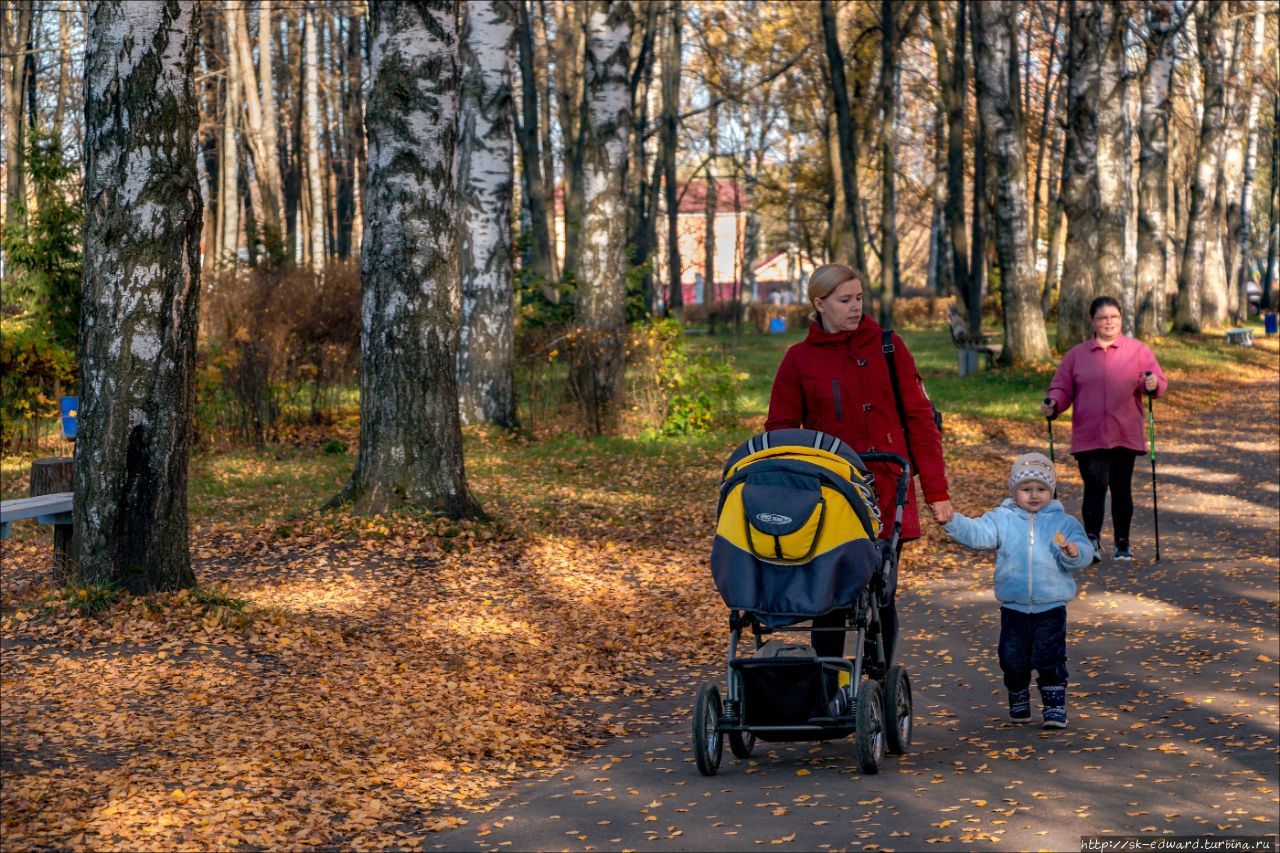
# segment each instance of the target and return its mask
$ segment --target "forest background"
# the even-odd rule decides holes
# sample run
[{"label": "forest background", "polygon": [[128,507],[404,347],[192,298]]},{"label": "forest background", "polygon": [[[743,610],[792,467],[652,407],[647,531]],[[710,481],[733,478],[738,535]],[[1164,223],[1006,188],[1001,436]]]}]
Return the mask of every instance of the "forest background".
[{"label": "forest background", "polygon": [[[1122,299],[1129,331],[1145,338],[1245,322],[1250,301],[1273,304],[1276,278],[1276,55],[1276,18],[1263,3],[1008,3],[986,24],[964,3],[672,3],[637,3],[628,22],[625,110],[630,127],[623,161],[627,321],[674,315],[692,326],[740,331],[744,315],[763,297],[753,275],[760,260],[784,253],[789,288],[802,298],[803,271],[830,260],[864,269],[878,315],[908,324],[920,309],[895,313],[903,295],[956,299],[975,333],[982,321],[1004,333],[1006,363],[1041,360],[1086,334],[1081,307],[1104,289]],[[274,441],[291,429],[328,422],[354,404],[359,356],[359,259],[367,188],[365,114],[371,86],[367,4],[268,2],[198,3],[196,65],[202,304],[195,420],[200,445]],[[575,326],[580,274],[587,139],[583,122],[588,3],[540,1],[474,9],[472,39],[502,41],[469,61],[495,63],[484,93],[492,156],[506,159],[508,191],[479,200],[510,220],[502,251],[481,247],[466,260],[512,259],[490,279],[462,273],[462,286],[497,293],[474,317],[496,308],[512,317],[491,327],[464,318],[463,350],[496,351],[487,333],[515,337],[492,370],[516,376],[487,413],[468,400],[467,355],[461,356],[464,419],[515,424],[517,405],[534,429],[561,389],[543,389],[552,344]],[[83,60],[90,4],[36,0],[4,6],[4,163],[3,424],[7,452],[30,451],[52,428],[57,396],[74,390],[81,270],[81,170],[84,159]],[[740,207],[730,282],[716,282],[716,229],[692,252],[675,244],[689,188],[698,190],[709,221],[731,201]],[[976,97],[982,81],[981,26],[1011,26],[999,82],[1009,127],[986,126]],[[690,417],[668,387],[646,402],[644,427],[670,431]],[[683,306],[690,269],[705,283],[699,305]],[[730,376],[704,364],[695,383],[728,386]],[[1016,241],[1005,260],[1001,235]]]},{"label": "forest background", "polygon": [[[959,500],[988,499],[993,441],[1035,446],[1045,430],[1035,411],[1055,355],[1088,335],[1087,303],[1104,291],[1122,300],[1128,331],[1151,342],[1186,397],[1166,401],[1175,416],[1216,404],[1235,381],[1275,374],[1273,342],[1251,351],[1219,344],[1223,327],[1261,322],[1249,304],[1277,305],[1277,13],[1265,2],[602,2],[170,2],[153,4],[38,0],[1,4],[4,140],[0,380],[5,498],[27,493],[31,460],[70,450],[55,434],[58,397],[82,396],[72,560],[50,573],[47,529],[27,525],[4,549],[3,621],[6,649],[6,829],[46,843],[135,846],[150,833],[198,847],[228,814],[245,843],[391,842],[385,822],[475,803],[525,769],[557,763],[571,747],[623,725],[589,707],[654,660],[706,650],[722,615],[700,567],[719,463],[731,447],[760,428],[772,373],[807,309],[760,300],[759,260],[784,256],[789,291],[802,295],[804,270],[835,259],[865,270],[873,314],[903,331],[947,420],[948,459]],[[742,224],[729,281],[717,280],[714,241],[681,252],[679,218],[695,185],[707,219],[731,209]],[[995,368],[957,378],[948,306],[1004,344]],[[161,323],[163,304],[182,317],[161,360],[140,328]],[[544,672],[513,656],[551,643],[565,654]],[[136,453],[107,414],[143,411]],[[655,627],[644,644],[599,613]],[[236,755],[202,765],[208,745],[231,742]],[[101,720],[148,720],[100,739]],[[135,542],[92,513],[137,523]],[[712,298],[686,299],[689,268]],[[164,140],[146,156],[119,139]],[[278,695],[280,673],[308,691]],[[773,318],[789,322],[786,335],[764,334]],[[412,717],[414,737],[390,742]]]}]

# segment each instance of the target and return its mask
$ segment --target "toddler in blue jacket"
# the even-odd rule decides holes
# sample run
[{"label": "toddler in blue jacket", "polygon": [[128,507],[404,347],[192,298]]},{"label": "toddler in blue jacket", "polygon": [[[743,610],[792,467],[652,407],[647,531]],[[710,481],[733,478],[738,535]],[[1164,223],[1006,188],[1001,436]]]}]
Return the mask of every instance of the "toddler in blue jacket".
[{"label": "toddler in blue jacket", "polygon": [[1056,477],[1053,463],[1039,452],[1019,455],[1013,464],[1010,477],[1011,498],[974,520],[956,512],[944,528],[955,541],[974,549],[997,549],[994,583],[995,596],[1001,603],[1001,628],[998,654],[1009,701],[1009,718],[1020,724],[1031,720],[1029,684],[1032,670],[1037,670],[1044,726],[1047,730],[1067,727],[1066,603],[1077,595],[1072,572],[1090,564],[1095,552],[1080,522],[1068,513],[1054,496]]}]

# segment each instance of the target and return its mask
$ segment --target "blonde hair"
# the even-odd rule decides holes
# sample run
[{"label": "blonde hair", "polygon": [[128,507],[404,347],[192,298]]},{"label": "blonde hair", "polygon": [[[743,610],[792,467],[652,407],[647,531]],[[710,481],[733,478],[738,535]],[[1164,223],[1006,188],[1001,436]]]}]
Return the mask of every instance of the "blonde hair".
[{"label": "blonde hair", "polygon": [[[823,299],[829,296],[841,285],[851,280],[856,280],[863,285],[862,274],[847,264],[829,263],[818,267],[810,276],[808,281],[807,292],[809,302],[812,307],[815,299]],[[810,313],[810,322],[818,322],[818,317],[816,309]]]}]

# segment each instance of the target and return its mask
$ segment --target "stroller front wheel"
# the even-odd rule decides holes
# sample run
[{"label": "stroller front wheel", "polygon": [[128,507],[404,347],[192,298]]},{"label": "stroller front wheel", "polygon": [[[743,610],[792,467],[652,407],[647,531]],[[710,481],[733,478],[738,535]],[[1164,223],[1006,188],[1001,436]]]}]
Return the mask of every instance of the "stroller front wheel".
[{"label": "stroller front wheel", "polygon": [[857,697],[857,705],[855,715],[856,732],[855,736],[857,756],[862,772],[869,775],[878,773],[885,754],[885,739],[882,697],[879,683],[870,679],[864,680]]},{"label": "stroller front wheel", "polygon": [[895,665],[890,669],[884,684],[884,714],[886,722],[887,747],[889,753],[896,755],[906,754],[910,749],[913,727],[913,704],[909,677],[905,667],[901,665]]},{"label": "stroller front wheel", "polygon": [[722,711],[722,706],[718,685],[711,680],[702,684],[696,696],[692,728],[696,764],[700,773],[705,776],[712,776],[717,773],[722,759],[723,747],[723,739],[719,727],[719,721]]}]

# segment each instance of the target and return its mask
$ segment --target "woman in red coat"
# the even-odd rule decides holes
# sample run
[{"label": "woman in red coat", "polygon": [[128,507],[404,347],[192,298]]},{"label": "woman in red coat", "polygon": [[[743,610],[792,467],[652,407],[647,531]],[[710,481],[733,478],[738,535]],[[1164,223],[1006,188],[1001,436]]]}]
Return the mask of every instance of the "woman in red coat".
[{"label": "woman in red coat", "polygon": [[[896,404],[880,325],[863,314],[862,276],[851,267],[829,263],[815,270],[808,283],[808,297],[816,313],[805,340],[788,349],[773,383],[766,430],[803,427],[836,436],[858,452],[881,451],[894,453],[911,459],[924,492],[924,499],[937,523],[945,524],[952,516],[939,430],[933,419],[933,409],[913,359],[899,335],[891,333],[895,367],[907,423],[903,424]],[[890,538],[898,475],[891,465],[873,464],[882,519],[886,522],[880,536]],[[880,610],[886,639],[885,658],[891,664],[899,626],[893,594]],[[901,543],[920,537],[920,523],[913,483],[904,508]],[[834,631],[814,634],[813,644],[821,656],[843,656],[843,637]],[[843,614],[833,614],[814,621],[815,628],[843,624]]]}]

